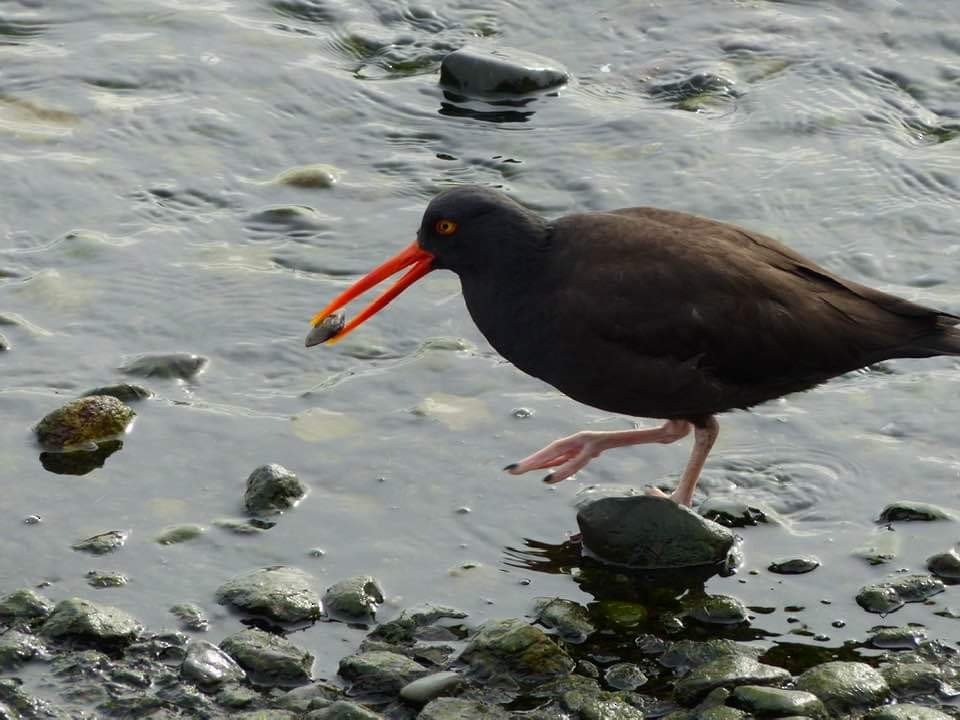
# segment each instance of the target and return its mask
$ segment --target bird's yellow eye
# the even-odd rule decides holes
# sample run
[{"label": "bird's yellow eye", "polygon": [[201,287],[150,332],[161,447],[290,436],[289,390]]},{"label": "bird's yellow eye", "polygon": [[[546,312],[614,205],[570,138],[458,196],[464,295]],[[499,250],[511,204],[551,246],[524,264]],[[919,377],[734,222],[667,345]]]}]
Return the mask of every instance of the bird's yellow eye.
[{"label": "bird's yellow eye", "polygon": [[435,223],[435,229],[438,234],[446,236],[452,235],[456,231],[458,226],[455,221],[448,219],[441,219]]}]

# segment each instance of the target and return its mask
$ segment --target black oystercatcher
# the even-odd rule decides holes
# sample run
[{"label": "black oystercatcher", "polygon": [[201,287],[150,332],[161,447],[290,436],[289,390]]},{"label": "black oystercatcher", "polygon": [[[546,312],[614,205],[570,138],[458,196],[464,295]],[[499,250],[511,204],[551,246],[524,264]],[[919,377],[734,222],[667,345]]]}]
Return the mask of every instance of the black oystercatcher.
[{"label": "black oystercatcher", "polygon": [[[563,481],[608,448],[639,444],[674,442],[694,430],[694,447],[673,499],[689,506],[704,462],[719,432],[715,415],[811,388],[830,378],[884,359],[960,354],[960,318],[844,279],[770,238],[739,227],[675,211],[643,207],[570,215],[548,221],[495,190],[465,185],[438,195],[427,207],[414,243],[349,287],[313,318],[306,345],[338,341],[431,269],[449,269],[459,275],[468,311],[491,345],[518,368],[550,384],[577,401],[607,411],[666,420],[658,428],[608,432],[581,432],[559,440],[506,469],[513,474],[550,468],[545,482]],[[406,274],[343,327],[329,316],[360,294],[408,266]]]}]

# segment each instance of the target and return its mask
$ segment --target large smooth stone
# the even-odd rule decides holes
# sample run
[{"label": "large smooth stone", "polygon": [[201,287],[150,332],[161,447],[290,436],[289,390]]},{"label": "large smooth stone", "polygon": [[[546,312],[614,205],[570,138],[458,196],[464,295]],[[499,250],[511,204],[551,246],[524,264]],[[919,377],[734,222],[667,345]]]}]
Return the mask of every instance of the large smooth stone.
[{"label": "large smooth stone", "polygon": [[488,50],[470,47],[463,47],[445,56],[441,64],[440,84],[469,95],[510,94],[526,94],[545,91],[566,84],[569,76],[564,68],[551,60],[528,53],[507,48],[501,48]]}]

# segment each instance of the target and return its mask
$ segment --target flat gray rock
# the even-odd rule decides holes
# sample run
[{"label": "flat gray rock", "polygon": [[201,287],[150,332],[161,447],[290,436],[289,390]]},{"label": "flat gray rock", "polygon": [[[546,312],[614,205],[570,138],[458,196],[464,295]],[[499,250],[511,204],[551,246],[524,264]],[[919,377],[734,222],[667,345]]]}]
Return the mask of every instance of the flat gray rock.
[{"label": "flat gray rock", "polygon": [[248,572],[221,585],[216,594],[217,601],[223,604],[230,604],[241,610],[264,616],[279,622],[298,622],[320,619],[322,607],[320,597],[313,588],[314,579],[302,570],[285,566],[275,566]]},{"label": "flat gray rock", "polygon": [[436,698],[445,695],[452,694],[463,685],[463,679],[458,673],[450,671],[441,671],[417,679],[404,686],[400,692],[401,699],[416,705],[423,705]]},{"label": "flat gray rock", "polygon": [[717,659],[695,668],[675,684],[674,692],[678,702],[687,706],[695,704],[712,691],[718,688],[732,689],[744,685],[759,685],[763,686],[783,684],[790,679],[790,673],[782,668],[761,663],[751,657],[732,655]]},{"label": "flat gray rock", "polygon": [[666,498],[641,495],[629,497],[608,497],[584,504],[578,511],[577,519],[583,538],[583,546],[600,561],[642,569],[657,569],[712,565],[724,562],[733,548],[735,537],[731,531]]}]

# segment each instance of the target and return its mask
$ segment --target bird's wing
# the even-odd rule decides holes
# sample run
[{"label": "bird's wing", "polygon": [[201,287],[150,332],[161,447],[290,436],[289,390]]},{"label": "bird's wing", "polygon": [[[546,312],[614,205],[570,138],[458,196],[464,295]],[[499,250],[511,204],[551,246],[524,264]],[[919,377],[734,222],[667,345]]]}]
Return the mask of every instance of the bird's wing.
[{"label": "bird's wing", "polygon": [[695,365],[720,383],[736,385],[810,376],[812,382],[897,354],[896,348],[932,333],[949,316],[840,278],[772,239],[737,227],[686,214],[647,208],[633,208],[613,212],[570,216],[562,220],[564,245],[552,256],[578,279],[557,289],[557,312],[566,315],[565,322],[577,325],[584,336],[610,343],[621,353]]}]

